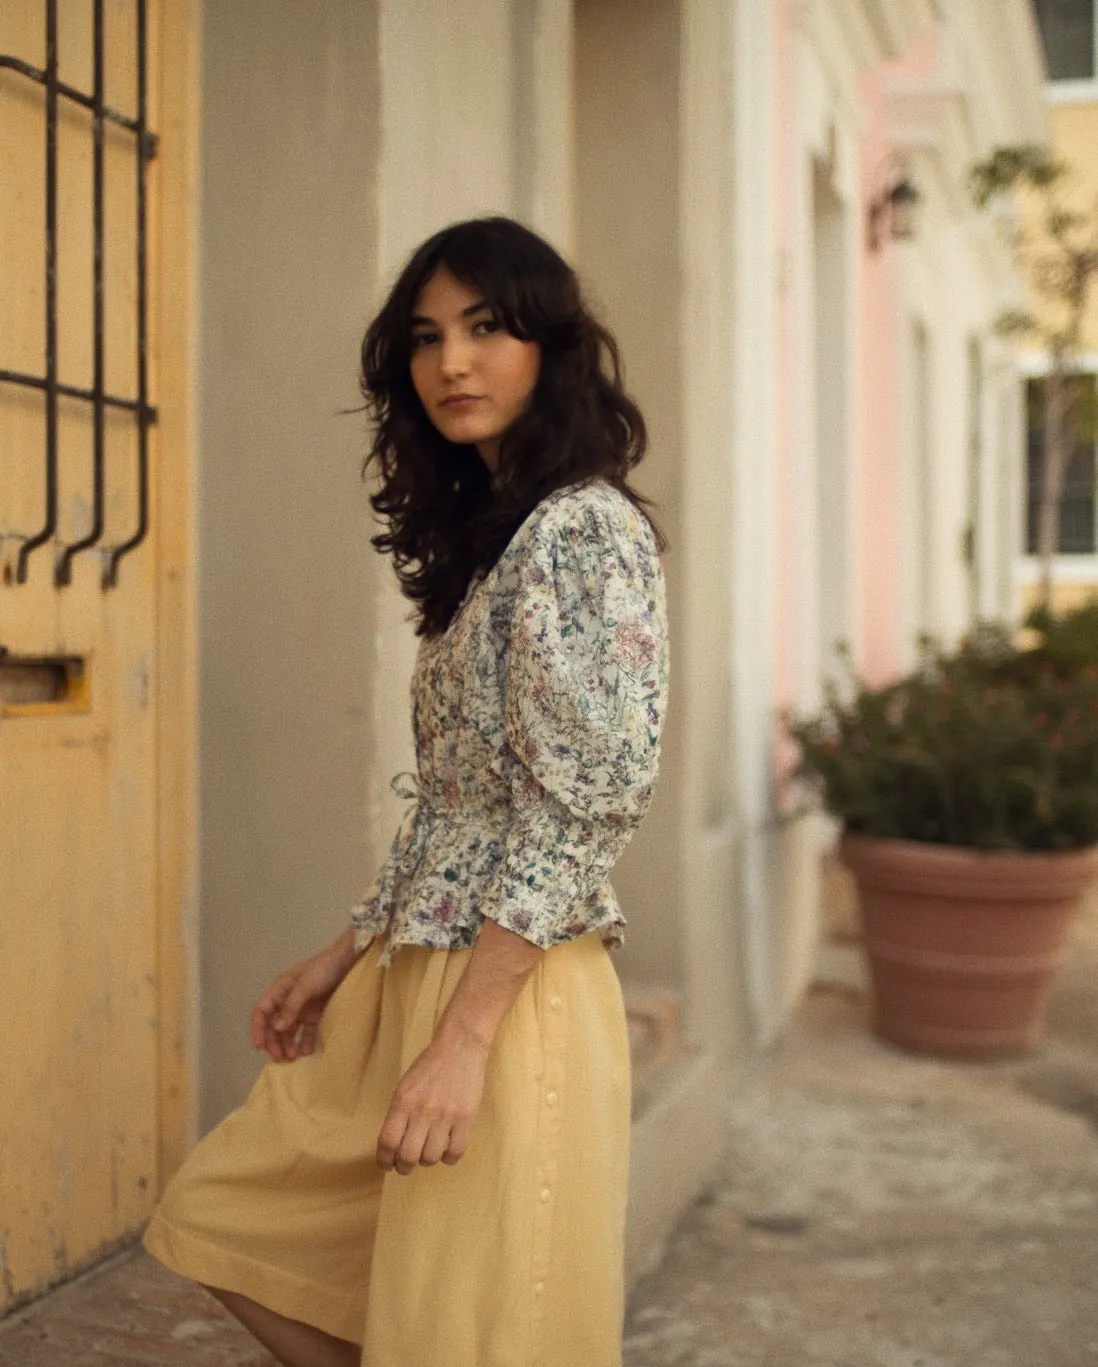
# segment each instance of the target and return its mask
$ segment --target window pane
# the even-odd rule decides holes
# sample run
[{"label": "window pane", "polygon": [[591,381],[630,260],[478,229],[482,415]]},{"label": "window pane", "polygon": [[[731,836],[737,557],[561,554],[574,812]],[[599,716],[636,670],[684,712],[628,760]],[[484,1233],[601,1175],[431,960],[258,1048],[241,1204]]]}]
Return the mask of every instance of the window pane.
[{"label": "window pane", "polygon": [[[1072,410],[1073,441],[1066,465],[1060,503],[1059,554],[1092,554],[1098,553],[1098,517],[1098,466],[1095,437],[1096,376],[1088,375],[1075,377]],[[1038,378],[1027,381],[1027,462],[1028,470],[1026,551],[1035,555],[1037,548],[1037,519],[1043,472],[1043,414],[1044,382]]]},{"label": "window pane", "polygon": [[1092,79],[1095,75],[1094,59],[1095,53],[1095,0],[1034,0],[1036,13],[1045,51],[1047,73],[1050,80],[1069,80]]}]

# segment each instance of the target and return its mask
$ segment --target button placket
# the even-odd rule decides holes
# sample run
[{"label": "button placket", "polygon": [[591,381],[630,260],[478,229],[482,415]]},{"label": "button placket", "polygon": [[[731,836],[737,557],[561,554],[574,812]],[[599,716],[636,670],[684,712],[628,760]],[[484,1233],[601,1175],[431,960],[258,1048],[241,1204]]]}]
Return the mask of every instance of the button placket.
[{"label": "button placket", "polygon": [[[567,1035],[565,1001],[562,993],[551,989],[547,999],[548,1009],[542,1013],[542,1040],[544,1067],[539,1083],[539,1100],[537,1124],[537,1159],[532,1198],[535,1202],[532,1271],[532,1367],[537,1367],[544,1359],[543,1331],[545,1292],[550,1270],[556,1188],[558,1183],[562,1128],[560,1099],[566,1082],[565,1049]],[[550,969],[551,955],[544,966]]]}]

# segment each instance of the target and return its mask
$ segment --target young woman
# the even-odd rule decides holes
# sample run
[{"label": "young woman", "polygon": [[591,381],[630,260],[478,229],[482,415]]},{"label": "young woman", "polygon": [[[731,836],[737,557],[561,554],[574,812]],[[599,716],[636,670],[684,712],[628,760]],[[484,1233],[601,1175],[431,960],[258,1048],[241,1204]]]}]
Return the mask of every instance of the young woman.
[{"label": "young woman", "polygon": [[620,989],[606,948],[620,943],[623,919],[607,876],[650,802],[667,691],[667,635],[660,537],[626,479],[646,448],[642,417],[622,389],[615,343],[585,309],[573,271],[543,239],[505,217],[461,222],[433,236],[412,257],[363,341],[363,387],[377,429],[369,459],[381,481],[371,503],[388,525],[374,544],[391,553],[404,592],[417,607],[419,643],[412,688],[417,773],[394,780],[412,807],[375,882],[335,944],[281,975],[252,1013],[252,1041],[271,1056],[245,1104],[203,1140],[168,1187],[144,1243],[166,1265],[205,1284],[283,1363],[301,1367],[619,1367],[621,1356],[624,1224],[630,1112],[629,1044]]}]

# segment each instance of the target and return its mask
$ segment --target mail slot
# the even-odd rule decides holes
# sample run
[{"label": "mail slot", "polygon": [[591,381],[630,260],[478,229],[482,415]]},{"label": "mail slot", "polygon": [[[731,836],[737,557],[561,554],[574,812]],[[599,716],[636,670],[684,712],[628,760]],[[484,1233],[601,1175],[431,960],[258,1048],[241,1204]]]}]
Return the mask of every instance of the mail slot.
[{"label": "mail slot", "polygon": [[86,658],[74,655],[50,656],[18,656],[0,645],[0,717],[39,716],[90,710],[90,681]]}]

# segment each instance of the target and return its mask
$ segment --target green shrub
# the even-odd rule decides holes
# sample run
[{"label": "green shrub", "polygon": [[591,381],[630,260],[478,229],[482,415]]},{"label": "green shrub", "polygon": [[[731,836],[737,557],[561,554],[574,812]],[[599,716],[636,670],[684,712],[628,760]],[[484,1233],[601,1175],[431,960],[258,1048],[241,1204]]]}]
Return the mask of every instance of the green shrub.
[{"label": "green shrub", "polygon": [[1098,596],[1084,605],[1058,617],[1039,607],[1035,608],[1026,619],[1026,626],[1038,632],[1041,642],[1035,653],[1051,660],[1059,672],[1068,673],[1091,664],[1098,664]]},{"label": "green shrub", "polygon": [[795,777],[809,781],[827,807],[849,830],[871,835],[993,850],[1070,850],[1098,843],[1098,603],[1054,620],[1030,621],[1041,637],[1032,649],[1019,649],[1005,628],[984,624],[949,653],[930,638],[921,638],[918,668],[890,685],[872,689],[855,678],[845,696],[832,681],[825,688],[825,706],[818,716],[799,719],[786,712],[784,722],[801,751]]}]

